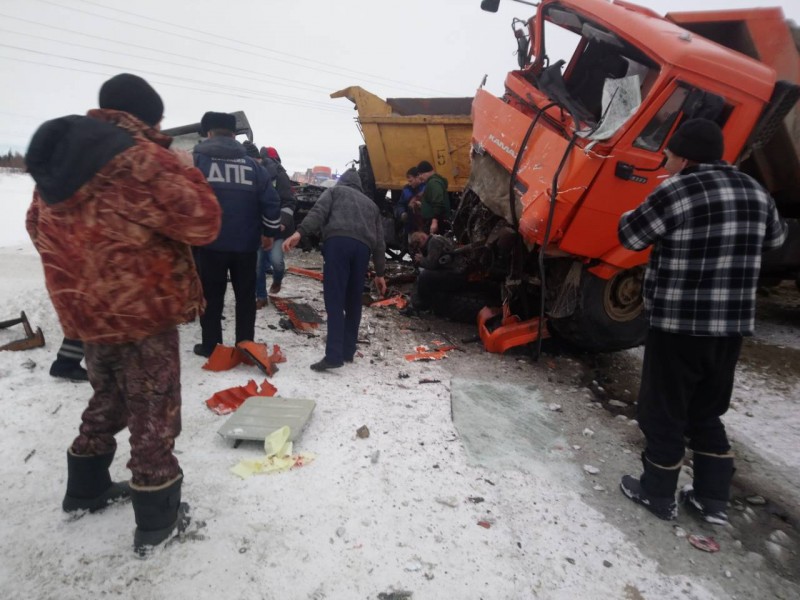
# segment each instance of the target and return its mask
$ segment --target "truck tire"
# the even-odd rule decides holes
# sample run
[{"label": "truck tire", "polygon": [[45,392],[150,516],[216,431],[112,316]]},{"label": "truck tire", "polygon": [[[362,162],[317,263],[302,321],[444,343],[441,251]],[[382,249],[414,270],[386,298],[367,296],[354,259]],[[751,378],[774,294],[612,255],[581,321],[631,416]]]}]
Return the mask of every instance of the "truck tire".
[{"label": "truck tire", "polygon": [[548,327],[551,334],[576,349],[589,352],[612,352],[637,346],[643,344],[647,330],[647,323],[644,314],[641,293],[641,284],[643,276],[643,267],[639,267],[619,273],[607,281],[586,271],[582,273],[579,285],[576,309],[570,316],[548,320]]}]

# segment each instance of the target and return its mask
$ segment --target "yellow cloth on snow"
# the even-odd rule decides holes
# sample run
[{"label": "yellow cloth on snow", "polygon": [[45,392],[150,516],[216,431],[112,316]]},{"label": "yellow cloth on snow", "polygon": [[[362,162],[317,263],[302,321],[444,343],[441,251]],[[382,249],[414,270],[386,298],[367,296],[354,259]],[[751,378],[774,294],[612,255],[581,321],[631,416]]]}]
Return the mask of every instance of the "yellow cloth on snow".
[{"label": "yellow cloth on snow", "polygon": [[303,466],[313,461],[316,455],[310,453],[301,453],[293,455],[293,443],[289,440],[291,432],[289,426],[284,426],[268,435],[264,445],[266,456],[258,459],[240,461],[237,465],[230,469],[233,473],[245,479],[253,475],[265,473],[269,474],[288,470],[292,468]]}]

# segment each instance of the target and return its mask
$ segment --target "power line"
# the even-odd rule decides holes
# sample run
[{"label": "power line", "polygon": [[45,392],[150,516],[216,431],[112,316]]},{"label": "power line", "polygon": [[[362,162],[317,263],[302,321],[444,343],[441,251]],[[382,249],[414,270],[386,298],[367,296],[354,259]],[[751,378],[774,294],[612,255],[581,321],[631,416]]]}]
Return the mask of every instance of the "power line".
[{"label": "power line", "polygon": [[[300,105],[306,107],[318,107],[322,110],[341,113],[344,112],[349,112],[347,109],[337,108],[325,103],[319,102],[311,99],[260,92],[255,90],[233,86],[225,86],[225,92],[237,91],[263,97],[281,99],[290,101],[295,105]],[[124,70],[125,68],[118,65],[66,56],[12,45],[8,44],[0,43],[0,47],[4,47],[50,57],[55,57],[60,59],[95,65],[105,67]],[[178,76],[141,69],[136,69],[140,72],[158,76],[170,78],[197,84],[213,86],[215,84],[186,77]]]},{"label": "power line", "polygon": [[[70,6],[66,6],[50,0],[36,0],[42,3],[104,19],[168,35],[172,37],[177,37],[238,52],[252,55],[252,52],[244,50],[220,43],[216,41],[204,40],[170,31],[166,31],[152,27],[131,22],[126,20],[98,14]],[[379,80],[398,85],[406,89],[431,89],[413,84],[407,84],[388,78],[366,74],[354,70],[316,61],[314,63],[325,65],[329,69],[321,69],[316,67],[289,61],[283,61],[287,64],[315,71],[330,73],[332,69],[340,75],[346,75],[350,73],[360,74],[364,80],[383,85]],[[311,60],[305,58],[258,45],[230,40],[239,44],[251,47],[261,51],[307,61]],[[199,31],[172,23],[162,21],[134,13],[128,13],[143,19],[164,23],[171,27],[193,31]],[[115,10],[121,12],[128,12],[101,5],[97,5],[108,10]],[[200,31],[203,35],[214,37],[209,33]]]},{"label": "power line", "polygon": [[[55,26],[23,18],[0,13],[0,16],[31,24],[38,26],[65,32],[72,34],[95,39],[103,41],[141,49],[157,53],[161,55],[166,55],[191,60],[196,59],[184,55],[134,43],[123,42],[100,36],[85,33],[62,27]],[[265,77],[307,86],[327,92],[329,91],[329,87],[322,86],[264,73]],[[246,69],[227,64],[204,59],[202,64],[209,64],[247,73],[252,73],[252,69]],[[14,31],[21,35],[32,35]],[[61,43],[68,44],[72,42],[61,41]],[[109,52],[113,51],[103,49],[103,51]]]},{"label": "power line", "polygon": [[[131,58],[141,59],[179,67],[200,70],[206,73],[215,73],[227,76],[242,78],[264,83],[262,80],[251,76],[244,76],[232,74],[228,71],[223,71],[209,68],[205,66],[196,66],[177,63],[163,60],[163,58],[155,58],[134,54],[127,52],[119,52],[114,50],[59,40],[42,36],[10,30],[0,28],[0,31],[22,36],[45,40],[70,46],[125,56]],[[328,92],[328,88],[311,84],[306,84],[310,87],[302,87],[290,84],[280,84],[287,87],[291,87],[305,91],[315,91],[314,88]],[[168,55],[177,56],[189,60],[195,59],[174,53],[163,53]],[[223,65],[230,69],[234,69],[248,73],[253,73],[251,71],[237,67],[230,67]],[[266,75],[266,77],[271,77],[277,79],[285,79],[283,78]],[[157,52],[159,51],[151,48],[145,48]],[[210,62],[209,64],[222,64]],[[205,60],[203,65],[207,64]]]},{"label": "power line", "polygon": [[[242,45],[254,47],[264,51],[279,55],[314,63],[316,65],[321,65],[342,71],[372,78],[382,80],[408,88],[413,88],[430,91],[438,93],[444,93],[439,90],[373,74],[343,67],[296,55],[262,46],[255,45],[248,42],[242,42],[238,40],[229,40]],[[88,0],[81,0],[82,2],[112,11],[129,15],[150,21],[164,24],[170,27],[178,27],[185,30],[209,36],[214,36],[211,33],[182,25],[176,25],[170,22],[154,18],[114,7],[107,6],[101,3]],[[322,70],[312,66],[304,67],[315,70]]]},{"label": "power line", "polygon": [[[239,93],[231,92],[229,90],[213,89],[207,89],[181,85],[168,81],[163,81],[153,80],[153,83],[164,86],[215,94],[227,97],[235,97],[259,101],[265,103],[278,104],[292,106],[298,106],[298,102],[277,100]],[[17,57],[0,56],[0,58],[41,66],[65,70],[109,77],[119,73],[118,69],[111,73],[102,72],[50,64],[37,61],[28,60]],[[303,106],[301,107],[327,112],[341,112],[334,109],[321,106]],[[206,82],[199,82],[198,83],[203,84]]]}]

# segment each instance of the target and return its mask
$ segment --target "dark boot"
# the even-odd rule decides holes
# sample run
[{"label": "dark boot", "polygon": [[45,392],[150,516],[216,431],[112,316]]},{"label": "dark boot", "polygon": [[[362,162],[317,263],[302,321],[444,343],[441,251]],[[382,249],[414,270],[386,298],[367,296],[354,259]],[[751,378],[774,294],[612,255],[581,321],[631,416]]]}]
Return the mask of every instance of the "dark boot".
[{"label": "dark boot", "polygon": [[680,471],[681,463],[667,467],[655,464],[647,459],[643,452],[642,459],[644,471],[639,479],[628,475],[623,476],[620,485],[621,491],[631,500],[642,505],[659,518],[665,520],[675,520],[677,516],[677,504],[675,500],[675,492]]},{"label": "dark boot", "polygon": [[80,360],[66,359],[59,357],[51,365],[49,373],[51,376],[65,379],[77,382],[84,382],[88,381],[88,373],[80,364]]},{"label": "dark boot", "polygon": [[127,500],[130,496],[130,488],[128,482],[112,482],[109,472],[109,468],[114,456],[114,452],[108,454],[83,456],[73,454],[69,449],[67,454],[68,472],[67,491],[62,503],[62,507],[65,512],[72,512],[82,510],[93,512],[100,510],[112,503]]},{"label": "dark boot", "polygon": [[342,363],[338,364],[333,363],[326,361],[328,360],[324,358],[319,361],[310,365],[310,369],[317,371],[324,371],[341,367]]},{"label": "dark boot", "polygon": [[181,533],[185,530],[190,521],[188,504],[181,502],[181,489],[183,474],[161,486],[145,487],[131,486],[131,491],[135,516],[136,526],[134,537],[134,552],[141,558],[145,558],[151,553],[153,548],[168,539],[174,531]]},{"label": "dark boot", "polygon": [[694,483],[683,487],[679,495],[680,502],[708,523],[724,525],[728,523],[727,510],[730,492],[730,486],[734,471],[734,460],[732,455],[718,455],[694,452]]}]

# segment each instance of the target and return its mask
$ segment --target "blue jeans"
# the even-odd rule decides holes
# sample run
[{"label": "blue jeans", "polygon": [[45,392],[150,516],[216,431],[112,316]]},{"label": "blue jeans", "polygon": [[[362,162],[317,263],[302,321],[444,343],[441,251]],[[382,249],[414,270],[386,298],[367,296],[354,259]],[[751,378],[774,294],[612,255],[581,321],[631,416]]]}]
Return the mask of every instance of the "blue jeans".
[{"label": "blue jeans", "polygon": [[325,360],[334,365],[341,365],[344,360],[352,360],[356,351],[356,345],[362,310],[362,295],[371,253],[370,248],[364,243],[350,237],[332,237],[324,242],[322,252],[324,259],[324,269],[323,291],[327,317],[327,336]]},{"label": "blue jeans", "polygon": [[256,299],[267,299],[266,275],[271,271],[273,275],[273,283],[281,283],[285,273],[285,267],[284,254],[282,248],[283,239],[275,239],[272,248],[267,251],[262,248],[258,251],[256,291]]}]

